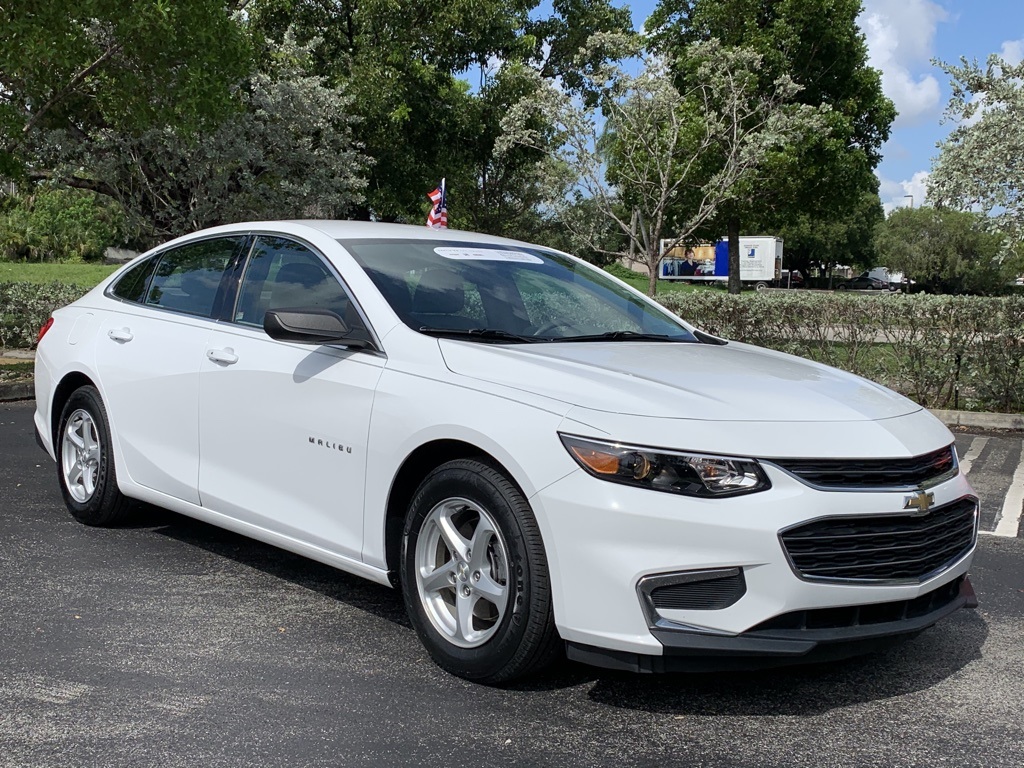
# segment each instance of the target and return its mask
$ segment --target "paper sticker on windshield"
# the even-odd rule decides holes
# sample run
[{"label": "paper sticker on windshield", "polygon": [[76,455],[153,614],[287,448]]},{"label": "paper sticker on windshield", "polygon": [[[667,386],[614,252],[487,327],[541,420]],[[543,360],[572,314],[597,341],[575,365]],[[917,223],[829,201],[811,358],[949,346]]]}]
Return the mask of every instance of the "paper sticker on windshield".
[{"label": "paper sticker on windshield", "polygon": [[447,259],[462,260],[499,261],[538,264],[544,264],[543,260],[531,254],[517,251],[468,247],[435,247],[434,252]]}]

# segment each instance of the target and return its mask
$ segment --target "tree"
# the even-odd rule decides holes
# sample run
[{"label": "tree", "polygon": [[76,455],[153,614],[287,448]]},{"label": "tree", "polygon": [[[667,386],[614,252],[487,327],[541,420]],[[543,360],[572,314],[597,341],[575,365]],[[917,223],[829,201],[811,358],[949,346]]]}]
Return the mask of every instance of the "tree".
[{"label": "tree", "polygon": [[879,73],[867,65],[867,46],[857,24],[862,0],[661,0],[648,23],[653,48],[673,63],[673,70],[681,86],[693,81],[696,72],[677,54],[694,41],[716,39],[726,46],[741,46],[753,49],[762,57],[761,88],[769,89],[784,74],[802,88],[795,98],[804,105],[829,107],[824,129],[799,135],[798,139],[774,152],[760,165],[760,173],[748,178],[719,216],[719,231],[727,229],[730,241],[730,291],[739,291],[738,237],[744,222],[755,222],[765,229],[777,229],[801,214],[820,221],[843,218],[847,209],[857,204],[862,194],[878,189],[873,172],[895,115],[893,103],[883,95]]},{"label": "tree", "polygon": [[983,212],[990,227],[1006,234],[1016,243],[1024,239],[1024,63],[1013,66],[997,56],[991,56],[983,70],[976,62],[961,61],[961,65],[939,64],[952,78],[953,93],[947,109],[947,118],[961,122],[939,146],[940,151],[928,180],[928,199],[936,204]]},{"label": "tree", "polygon": [[798,214],[777,230],[785,241],[785,257],[788,268],[801,270],[806,275],[810,269],[817,269],[824,275],[831,275],[832,269],[836,264],[856,265],[866,270],[878,265],[875,246],[875,230],[884,220],[883,207],[877,191],[863,193],[855,205],[850,207],[844,214],[826,218],[820,218],[807,213]]},{"label": "tree", "polygon": [[892,269],[900,271],[931,292],[952,293],[996,294],[1005,292],[1006,286],[1024,266],[1021,256],[1008,248],[1007,240],[1003,235],[989,231],[985,217],[975,213],[925,206],[916,209],[900,208],[893,211],[877,229],[876,242],[879,257]]},{"label": "tree", "polygon": [[154,127],[138,134],[108,130],[99,132],[88,142],[80,144],[70,132],[53,132],[39,151],[50,170],[40,173],[74,187],[93,190],[117,200],[142,230],[142,238],[151,242],[216,224],[239,220],[314,217],[344,217],[362,198],[369,161],[353,140],[352,98],[341,89],[328,87],[321,77],[306,74],[309,52],[288,36],[263,64],[264,70],[249,77],[239,90],[240,110],[231,120],[196,135],[184,134],[169,126]]},{"label": "tree", "polygon": [[[525,147],[498,157],[493,152],[502,116],[537,80],[520,76],[528,69],[545,81],[558,79],[569,91],[583,87],[586,67],[599,65],[606,53],[595,49],[591,61],[577,64],[573,54],[592,32],[631,29],[629,10],[613,8],[608,0],[555,0],[546,14],[537,13],[538,0],[452,0],[439,4],[367,0],[256,0],[249,11],[254,32],[278,38],[286,28],[294,29],[300,42],[319,40],[314,49],[314,71],[343,86],[353,97],[352,111],[361,118],[355,136],[375,162],[369,173],[365,204],[357,214],[363,218],[421,222],[426,214],[426,193],[443,177],[448,178],[450,225],[497,233],[530,232],[544,217],[537,214],[538,197],[527,171],[536,164],[536,154]],[[466,82],[479,71],[479,85]]]},{"label": "tree", "polygon": [[[605,67],[598,81],[606,83],[600,103],[604,127],[595,109],[550,84],[539,88],[533,98],[523,100],[508,114],[499,150],[521,144],[546,151],[548,203],[555,211],[565,211],[590,199],[604,217],[611,219],[625,240],[628,253],[637,253],[649,270],[649,294],[654,296],[663,237],[678,243],[688,241],[731,198],[737,186],[756,173],[771,150],[822,124],[818,109],[787,104],[799,87],[783,76],[767,91],[758,87],[759,55],[740,49],[725,49],[715,43],[695,43],[684,52],[697,74],[694,85],[682,93],[665,67],[656,59],[648,59],[640,74],[632,77],[616,67]],[[539,141],[529,122],[540,112],[547,123],[558,127],[558,142]],[[593,242],[592,232],[579,227],[577,235]],[[578,219],[563,215],[566,225],[580,227]]]},{"label": "tree", "polygon": [[98,129],[137,133],[154,126],[171,124],[186,132],[221,119],[233,106],[231,90],[250,69],[251,58],[246,37],[230,14],[245,1],[193,0],[172,3],[165,0],[17,0],[0,8],[4,33],[0,39],[0,174],[18,174],[32,158],[25,151],[38,133],[50,130],[68,131],[87,141]]}]

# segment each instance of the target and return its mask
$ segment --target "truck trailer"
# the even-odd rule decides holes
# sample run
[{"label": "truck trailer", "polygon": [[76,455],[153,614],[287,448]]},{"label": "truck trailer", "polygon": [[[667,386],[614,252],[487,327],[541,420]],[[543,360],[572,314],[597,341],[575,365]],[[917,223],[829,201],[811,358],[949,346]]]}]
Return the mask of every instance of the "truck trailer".
[{"label": "truck trailer", "polygon": [[[669,247],[674,241],[665,239],[661,240],[662,258],[659,267],[659,279],[692,282],[727,282],[729,275],[728,240],[724,238],[715,244],[690,247],[679,245]],[[741,236],[739,240],[740,258],[740,276],[742,284],[755,287],[759,290],[770,286],[781,277],[783,253],[783,239],[772,236]],[[692,258],[687,259],[687,251],[692,251]]]}]

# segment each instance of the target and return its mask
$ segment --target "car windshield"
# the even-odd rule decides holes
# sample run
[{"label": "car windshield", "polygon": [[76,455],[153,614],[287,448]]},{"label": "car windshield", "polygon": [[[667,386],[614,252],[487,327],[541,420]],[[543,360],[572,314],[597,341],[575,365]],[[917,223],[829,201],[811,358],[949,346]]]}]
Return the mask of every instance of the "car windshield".
[{"label": "car windshield", "polygon": [[419,332],[494,343],[620,341],[695,342],[694,334],[660,306],[623,288],[599,270],[562,255],[533,247],[430,240],[343,240],[339,241],[360,264],[405,324]]}]

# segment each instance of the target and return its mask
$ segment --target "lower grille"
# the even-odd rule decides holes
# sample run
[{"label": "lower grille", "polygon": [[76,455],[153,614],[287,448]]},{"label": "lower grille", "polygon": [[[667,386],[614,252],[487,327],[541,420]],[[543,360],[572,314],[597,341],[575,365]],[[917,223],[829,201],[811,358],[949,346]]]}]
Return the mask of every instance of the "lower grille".
[{"label": "lower grille", "polygon": [[734,573],[725,577],[667,585],[654,588],[650,593],[650,598],[655,608],[681,610],[719,610],[735,604],[745,592],[745,584],[742,569],[736,569]]},{"label": "lower grille", "polygon": [[951,603],[959,597],[966,576],[961,576],[951,582],[914,599],[875,604],[795,611],[777,616],[753,627],[748,632],[777,630],[840,629],[881,624],[917,618],[931,613]]},{"label": "lower grille", "polygon": [[795,527],[780,534],[780,538],[795,570],[807,580],[855,580],[859,581],[922,580],[959,560],[970,551],[976,540],[977,502],[966,498],[934,509],[927,515],[892,515],[849,518],[827,518]]}]

